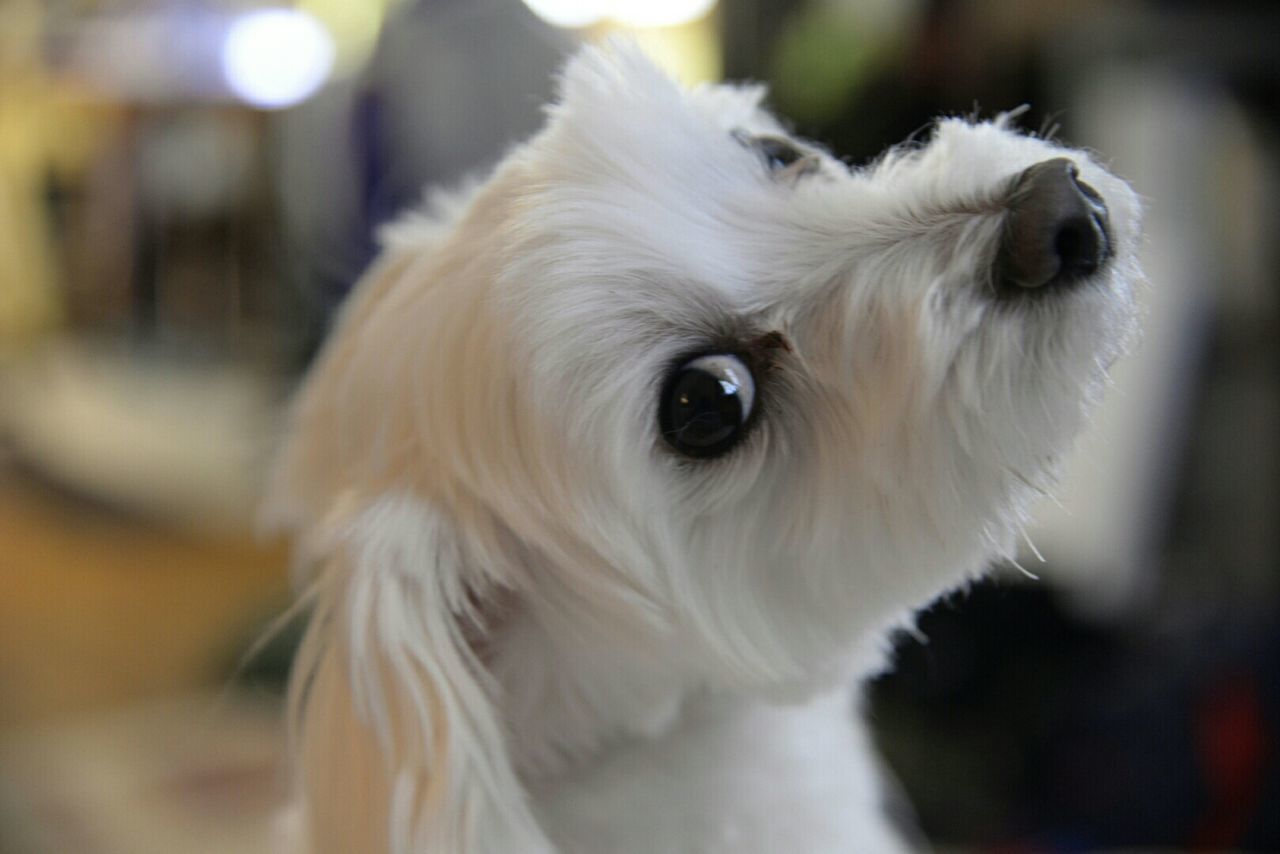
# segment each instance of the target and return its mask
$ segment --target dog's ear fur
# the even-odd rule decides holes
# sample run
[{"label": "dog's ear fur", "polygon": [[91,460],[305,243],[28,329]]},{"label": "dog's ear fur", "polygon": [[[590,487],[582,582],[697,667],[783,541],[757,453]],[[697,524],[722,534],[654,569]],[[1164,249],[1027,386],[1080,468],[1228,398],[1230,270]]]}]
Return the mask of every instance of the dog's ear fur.
[{"label": "dog's ear fur", "polygon": [[515,421],[493,401],[507,399],[495,361],[503,357],[480,306],[494,274],[486,236],[500,229],[503,176],[493,178],[499,189],[472,197],[454,219],[408,221],[358,288],[296,401],[268,491],[266,521],[296,533],[304,597],[315,609],[290,685],[292,745],[300,804],[293,820],[309,854],[363,852],[537,852],[549,850],[513,768],[492,682],[474,642],[488,631],[496,593],[512,587],[492,544],[492,531],[466,490],[460,470],[483,449],[459,451],[467,434],[482,443],[467,407],[482,407],[499,425]]},{"label": "dog's ear fur", "polygon": [[312,593],[316,607],[291,686],[291,724],[303,812],[300,818],[312,852],[533,852],[549,850],[509,760],[503,723],[493,703],[494,686],[468,637],[484,620],[476,606],[488,593],[470,588],[466,550],[446,516],[411,498],[387,496],[332,534],[331,553]]}]

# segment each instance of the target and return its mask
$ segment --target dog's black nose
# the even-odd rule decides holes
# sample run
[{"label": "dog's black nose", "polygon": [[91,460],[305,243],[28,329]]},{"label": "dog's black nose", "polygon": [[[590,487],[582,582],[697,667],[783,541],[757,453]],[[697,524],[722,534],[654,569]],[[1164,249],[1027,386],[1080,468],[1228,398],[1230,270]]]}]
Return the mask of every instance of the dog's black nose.
[{"label": "dog's black nose", "polygon": [[1078,167],[1067,158],[1055,158],[1031,166],[1017,177],[1008,202],[1008,212],[997,264],[997,281],[1008,293],[1066,285],[1092,275],[1102,266],[1110,255],[1108,209],[1097,191],[1079,180]]}]

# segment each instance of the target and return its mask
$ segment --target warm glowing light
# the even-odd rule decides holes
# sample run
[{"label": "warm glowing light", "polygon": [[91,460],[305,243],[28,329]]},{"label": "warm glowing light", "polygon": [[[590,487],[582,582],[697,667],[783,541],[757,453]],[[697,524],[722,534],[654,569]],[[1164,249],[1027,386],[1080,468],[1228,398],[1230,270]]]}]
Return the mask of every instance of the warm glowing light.
[{"label": "warm glowing light", "polygon": [[222,50],[222,67],[227,84],[239,98],[257,107],[275,109],[291,106],[304,100],[320,88],[330,75],[334,62],[334,43],[326,29],[311,15],[291,9],[278,8],[253,11],[236,18],[229,29]]},{"label": "warm glowing light", "polygon": [[608,18],[625,25],[637,28],[672,27],[692,22],[706,15],[716,5],[716,0],[524,0],[527,6],[543,19],[555,26],[577,28],[586,27]]},{"label": "warm glowing light", "polygon": [[686,86],[721,80],[723,72],[718,29],[708,16],[687,25],[678,27],[638,28],[632,31],[635,40],[653,61]]},{"label": "warm glowing light", "polygon": [[394,7],[399,5],[400,0],[296,0],[294,8],[311,15],[324,26],[333,40],[335,52],[333,77],[343,77],[359,71],[371,56],[385,22]]},{"label": "warm glowing light", "polygon": [[716,0],[612,0],[609,5],[608,16],[621,23],[639,28],[679,26],[696,20],[707,14],[716,5]]},{"label": "warm glowing light", "polygon": [[542,19],[555,26],[567,28],[579,28],[589,26],[599,21],[608,14],[611,3],[606,0],[524,0],[525,4]]}]

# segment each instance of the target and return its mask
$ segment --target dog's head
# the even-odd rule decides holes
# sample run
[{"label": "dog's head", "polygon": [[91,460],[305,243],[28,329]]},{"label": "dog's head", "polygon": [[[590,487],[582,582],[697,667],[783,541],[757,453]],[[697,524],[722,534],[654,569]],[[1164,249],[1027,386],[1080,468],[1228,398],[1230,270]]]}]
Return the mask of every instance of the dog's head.
[{"label": "dog's head", "polygon": [[1047,487],[1132,328],[1138,208],[1133,192],[1086,154],[1016,132],[1007,122],[942,121],[927,142],[895,149],[873,165],[853,169],[787,132],[761,105],[761,89],[718,86],[685,92],[632,51],[586,52],[570,63],[544,132],[518,149],[456,211],[407,219],[387,232],[385,257],[361,286],[302,396],[276,482],[276,502],[321,550],[356,527],[361,544],[401,534],[428,538],[408,576],[443,572],[441,607],[450,614],[496,619],[496,601],[518,602],[573,642],[649,648],[700,678],[740,687],[781,688],[843,673],[859,641],[1010,550],[1031,499]]}]

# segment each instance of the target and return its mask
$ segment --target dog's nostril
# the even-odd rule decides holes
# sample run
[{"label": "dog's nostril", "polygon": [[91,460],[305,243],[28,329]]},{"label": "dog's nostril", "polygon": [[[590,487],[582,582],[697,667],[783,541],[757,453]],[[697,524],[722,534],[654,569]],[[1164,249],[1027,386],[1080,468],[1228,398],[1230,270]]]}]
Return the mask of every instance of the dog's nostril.
[{"label": "dog's nostril", "polygon": [[1011,290],[1035,289],[1071,283],[1094,274],[1106,261],[1110,253],[1108,209],[1097,191],[1079,180],[1077,165],[1065,158],[1056,158],[1033,165],[1018,176],[1009,200],[1005,229],[997,261],[997,282]]}]

